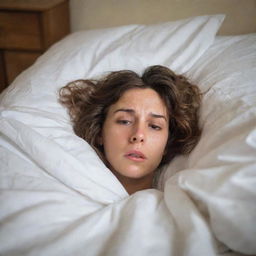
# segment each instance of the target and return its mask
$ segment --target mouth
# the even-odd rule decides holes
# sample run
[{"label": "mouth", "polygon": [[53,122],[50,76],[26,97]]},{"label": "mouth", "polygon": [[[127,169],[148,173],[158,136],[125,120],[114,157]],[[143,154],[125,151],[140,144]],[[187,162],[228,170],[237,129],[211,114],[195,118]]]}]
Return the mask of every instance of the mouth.
[{"label": "mouth", "polygon": [[133,150],[128,152],[125,155],[125,157],[133,161],[141,162],[145,160],[146,160],[146,158],[144,154],[142,152]]}]

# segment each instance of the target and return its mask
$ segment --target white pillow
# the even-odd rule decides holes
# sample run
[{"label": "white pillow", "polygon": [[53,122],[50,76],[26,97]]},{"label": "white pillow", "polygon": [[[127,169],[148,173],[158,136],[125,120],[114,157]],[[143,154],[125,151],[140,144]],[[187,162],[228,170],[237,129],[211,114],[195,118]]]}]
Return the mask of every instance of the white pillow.
[{"label": "white pillow", "polygon": [[[255,95],[256,91],[255,83],[256,79],[256,52],[255,48],[256,42],[256,34],[249,34],[249,35],[217,37],[214,43],[208,50],[185,75],[194,83],[198,85],[204,94],[200,114],[200,125],[202,128],[202,135],[198,144],[189,156],[178,157],[173,161],[171,166],[166,170],[164,180],[166,180],[180,170],[190,168],[202,168],[219,165],[223,165],[223,159],[220,159],[220,153],[219,149],[226,143],[233,143],[236,145],[230,145],[222,150],[237,154],[237,161],[242,161],[241,156],[245,157],[244,160],[255,160],[255,152],[251,150],[243,152],[243,145],[247,144],[246,137],[255,127],[255,111],[256,99]],[[253,113],[247,117],[242,115],[248,111]],[[240,144],[238,143],[240,136],[242,140]],[[247,121],[252,123],[247,125]]]},{"label": "white pillow", "polygon": [[[31,99],[39,95],[48,97],[50,92],[54,98],[57,89],[64,85],[71,80],[83,78],[92,78],[110,71],[124,69],[130,69],[141,73],[147,66],[159,64],[165,65],[180,73],[186,72],[212,44],[216,34],[224,19],[224,15],[214,15],[210,16],[201,16],[173,22],[169,22],[152,25],[130,25],[106,29],[76,32],[70,35],[50,48],[31,68],[21,74],[14,82],[9,90],[10,95],[4,98],[4,104],[10,103],[15,100],[16,104],[32,105]],[[54,101],[52,97],[50,100]]]}]

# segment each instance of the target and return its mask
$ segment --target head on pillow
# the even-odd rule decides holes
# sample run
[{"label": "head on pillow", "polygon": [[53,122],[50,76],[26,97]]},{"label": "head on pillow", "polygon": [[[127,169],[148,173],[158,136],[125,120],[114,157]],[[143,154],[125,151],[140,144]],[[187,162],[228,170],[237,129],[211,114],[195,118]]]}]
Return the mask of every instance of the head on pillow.
[{"label": "head on pillow", "polygon": [[[60,102],[67,107],[73,123],[74,131],[77,135],[86,140],[96,151],[100,157],[121,181],[120,172],[125,176],[131,176],[138,179],[147,175],[153,176],[154,171],[163,165],[169,163],[177,154],[187,154],[192,150],[199,138],[200,134],[198,123],[198,110],[200,106],[201,96],[198,87],[190,83],[184,76],[177,75],[165,66],[152,66],[147,68],[141,76],[131,70],[124,70],[112,72],[102,79],[96,80],[78,80],[71,82],[60,90]],[[127,175],[126,162],[133,166]]]}]

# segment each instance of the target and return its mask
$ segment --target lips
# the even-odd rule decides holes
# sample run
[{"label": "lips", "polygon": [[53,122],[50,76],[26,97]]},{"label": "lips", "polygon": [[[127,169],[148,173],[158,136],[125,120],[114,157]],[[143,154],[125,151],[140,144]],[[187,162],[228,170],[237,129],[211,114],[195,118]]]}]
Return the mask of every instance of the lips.
[{"label": "lips", "polygon": [[134,150],[127,152],[125,155],[125,157],[133,161],[138,161],[140,162],[145,160],[146,159],[145,155],[141,152],[139,151]]}]

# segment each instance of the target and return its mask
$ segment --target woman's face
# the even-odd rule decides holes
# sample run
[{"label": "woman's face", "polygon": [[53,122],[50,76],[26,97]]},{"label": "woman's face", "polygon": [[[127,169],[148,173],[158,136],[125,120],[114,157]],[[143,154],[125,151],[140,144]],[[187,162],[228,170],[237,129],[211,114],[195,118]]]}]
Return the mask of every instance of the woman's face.
[{"label": "woman's face", "polygon": [[134,88],[125,92],[115,104],[111,105],[106,117],[103,127],[101,141],[103,145],[106,159],[111,166],[112,171],[120,181],[126,180],[139,179],[143,181],[143,179],[152,179],[154,171],[160,163],[164,153],[168,137],[168,130],[169,122],[167,108],[157,92],[149,88],[145,89]]}]

